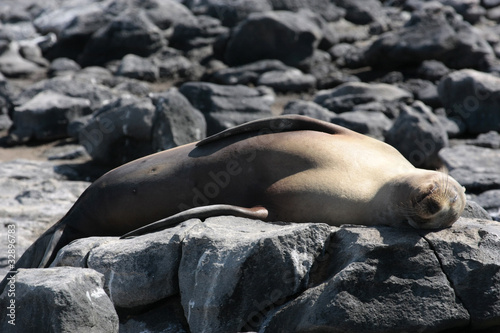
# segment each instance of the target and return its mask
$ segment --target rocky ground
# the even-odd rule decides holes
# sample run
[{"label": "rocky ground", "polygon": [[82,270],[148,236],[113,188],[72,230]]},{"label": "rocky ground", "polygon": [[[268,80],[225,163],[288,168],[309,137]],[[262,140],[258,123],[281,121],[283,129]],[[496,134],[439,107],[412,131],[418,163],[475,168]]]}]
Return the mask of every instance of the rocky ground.
[{"label": "rocky ground", "polygon": [[[482,280],[498,281],[500,246],[498,226],[484,219],[500,219],[500,0],[385,1],[373,0],[255,0],[251,1],[133,0],[18,0],[0,2],[0,237],[0,276],[8,270],[8,233],[15,224],[17,257],[51,224],[58,220],[92,181],[111,168],[147,154],[191,142],[246,121],[279,114],[301,114],[336,123],[384,141],[396,147],[415,166],[432,169],[444,168],[467,189],[468,200],[479,205],[469,207],[471,220],[461,220],[455,232],[410,236],[418,251],[400,239],[408,236],[381,228],[326,229],[324,225],[296,226],[275,237],[273,227],[255,225],[256,241],[273,245],[277,236],[305,246],[279,248],[276,253],[287,253],[281,261],[252,253],[253,247],[229,243],[232,233],[220,239],[196,223],[174,232],[172,266],[181,275],[161,277],[170,281],[169,290],[150,297],[145,290],[157,282],[146,279],[139,295],[113,295],[109,274],[127,268],[92,255],[92,262],[67,265],[95,268],[84,273],[54,267],[54,274],[75,287],[87,283],[100,305],[78,319],[56,312],[53,322],[56,331],[75,331],[91,322],[89,331],[132,331],[145,327],[155,332],[260,330],[264,332],[341,328],[345,332],[414,330],[432,332],[448,329],[482,329],[500,324],[500,286]],[[284,263],[275,269],[290,273],[295,282],[280,287],[271,283],[252,293],[255,281],[267,280],[265,265],[261,274],[252,270],[268,260]],[[410,275],[388,269],[382,251],[402,247],[401,261],[418,262]],[[333,238],[350,249],[338,249],[346,259],[325,268],[320,255]],[[38,285],[59,294],[58,286],[44,286],[44,278],[27,275],[20,275],[20,288]],[[204,235],[215,244],[228,242],[217,259],[210,246],[197,239]],[[219,271],[221,260],[237,260],[238,255],[248,261]],[[172,318],[158,322],[156,313],[172,311]],[[197,250],[200,256],[175,256],[186,249]],[[405,302],[407,317],[391,316]],[[99,241],[83,250],[84,254],[104,246]],[[99,324],[89,321],[96,313],[104,314]],[[69,295],[68,301],[77,305],[81,295]],[[370,244],[361,258],[356,247]],[[356,294],[356,286],[369,289],[366,295]],[[131,247],[141,259],[141,245],[136,244]],[[469,297],[485,301],[480,304],[468,303]],[[66,321],[82,326],[64,328]],[[217,294],[203,295],[204,290],[217,290]],[[128,285],[119,279],[114,289]],[[294,230],[306,233],[299,241]],[[41,319],[35,311],[25,316]],[[204,278],[212,282],[196,287]],[[323,274],[311,269],[320,265]],[[423,301],[428,307],[417,310]],[[389,291],[378,295],[378,288]],[[466,288],[467,283],[480,291]]]}]

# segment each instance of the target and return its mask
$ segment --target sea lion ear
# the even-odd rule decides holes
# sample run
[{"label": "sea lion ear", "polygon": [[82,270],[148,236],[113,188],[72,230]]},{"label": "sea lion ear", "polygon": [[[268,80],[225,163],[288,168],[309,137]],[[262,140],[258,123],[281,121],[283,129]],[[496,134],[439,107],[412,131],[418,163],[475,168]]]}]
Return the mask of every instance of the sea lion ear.
[{"label": "sea lion ear", "polygon": [[264,220],[268,217],[269,213],[265,207],[259,206],[249,208],[232,205],[217,204],[214,205],[195,207],[157,221],[144,226],[127,233],[120,237],[120,239],[129,238],[141,235],[166,229],[174,226],[182,222],[195,218],[203,219],[214,216],[227,215]]},{"label": "sea lion ear", "polygon": [[310,130],[333,134],[355,133],[345,128],[328,122],[327,122],[301,115],[283,115],[285,116],[280,116],[261,119],[245,123],[241,125],[230,128],[199,141],[196,146],[201,146],[230,137],[240,134],[246,133],[257,132],[260,134],[265,134],[287,132],[291,131]]}]

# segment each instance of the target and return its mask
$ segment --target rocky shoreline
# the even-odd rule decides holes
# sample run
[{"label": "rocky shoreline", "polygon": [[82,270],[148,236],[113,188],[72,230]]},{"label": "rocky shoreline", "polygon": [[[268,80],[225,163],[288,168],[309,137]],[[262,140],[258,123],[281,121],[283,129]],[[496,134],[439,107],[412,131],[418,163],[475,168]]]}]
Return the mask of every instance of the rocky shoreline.
[{"label": "rocky shoreline", "polygon": [[[18,296],[30,303],[30,287],[50,290],[45,301],[50,302],[50,292],[66,295],[69,303],[82,307],[83,314],[72,329],[60,325],[76,318],[61,312],[52,312],[54,331],[135,331],[146,328],[153,332],[290,331],[394,332],[404,330],[428,332],[491,329],[500,325],[500,284],[485,284],[486,278],[498,281],[500,244],[500,189],[500,1],[488,0],[459,1],[295,0],[218,1],[214,0],[49,0],[42,4],[32,0],[0,2],[0,134],[0,238],[8,239],[9,226],[16,225],[16,253],[18,257],[41,233],[65,213],[91,181],[110,168],[151,153],[198,140],[243,122],[279,114],[302,114],[341,125],[394,145],[414,166],[432,169],[444,168],[467,189],[468,215],[460,220],[456,230],[425,234],[381,228],[332,228],[320,225],[278,227],[221,217],[237,233],[267,233],[260,238],[223,245],[214,258],[199,234],[216,244],[236,238],[233,234],[209,235],[209,228],[219,228],[220,221],[192,221],[168,233],[173,239],[166,247],[172,254],[168,279],[169,291],[148,299],[147,289],[159,282],[143,280],[142,300],[134,301],[133,286],[119,283],[112,288],[125,288],[122,296],[113,297],[109,274],[139,264],[143,257],[154,263],[158,254],[143,249],[138,238],[130,241],[136,251],[124,268],[97,255],[106,244],[120,244],[115,238],[86,243],[68,266],[85,267],[85,274],[78,268],[53,268],[61,283],[94,291],[95,309],[77,301],[81,296],[44,284],[46,271],[20,272]],[[278,259],[251,252],[258,250],[247,244],[275,244],[274,237],[283,237],[303,247],[275,250],[286,254],[282,261],[286,268],[261,265]],[[322,267],[322,276],[314,272],[332,239],[338,243],[331,267]],[[402,268],[390,271],[383,253],[401,249]],[[290,272],[295,282],[282,287],[272,284],[271,272]],[[0,268],[2,277],[8,270],[8,240],[0,243]],[[206,254],[206,267],[196,266],[202,257],[178,255],[188,250]],[[37,159],[15,159],[19,150],[37,152]],[[240,256],[246,260],[242,265],[217,267]],[[99,311],[105,323],[86,326]],[[420,267],[429,270],[423,275],[402,273]],[[157,235],[144,236],[144,244],[155,244]],[[158,314],[171,310],[170,318],[158,322]],[[45,321],[35,310],[21,314]],[[403,303],[408,316],[396,317]],[[358,287],[368,291],[363,295],[350,292]],[[4,292],[0,298],[1,307],[9,299]],[[483,300],[481,304],[468,304],[473,297]],[[356,258],[358,244],[365,256]],[[2,330],[11,326],[1,317]],[[417,312],[420,302],[429,305]],[[199,271],[200,281],[191,274]],[[380,295],[377,288],[389,290]],[[215,294],[202,294],[205,288]]]}]

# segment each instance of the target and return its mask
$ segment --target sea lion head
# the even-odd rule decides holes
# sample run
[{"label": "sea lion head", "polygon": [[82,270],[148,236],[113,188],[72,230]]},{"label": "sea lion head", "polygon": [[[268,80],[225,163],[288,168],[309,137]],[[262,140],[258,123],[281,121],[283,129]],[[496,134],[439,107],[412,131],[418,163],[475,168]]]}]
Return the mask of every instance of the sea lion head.
[{"label": "sea lion head", "polygon": [[449,227],[456,221],[464,210],[466,201],[465,192],[465,188],[454,179],[445,173],[438,171],[427,171],[422,170],[416,177],[412,177],[411,179],[409,200],[403,205],[403,211],[409,225],[417,229],[433,229]]}]

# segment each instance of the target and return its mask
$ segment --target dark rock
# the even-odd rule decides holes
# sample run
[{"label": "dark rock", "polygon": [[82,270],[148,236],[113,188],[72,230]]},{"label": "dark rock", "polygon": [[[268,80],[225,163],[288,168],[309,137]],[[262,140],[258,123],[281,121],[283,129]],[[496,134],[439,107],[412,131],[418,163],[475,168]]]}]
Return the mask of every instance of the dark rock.
[{"label": "dark rock", "polygon": [[182,50],[191,50],[191,49],[213,44],[221,36],[229,34],[229,28],[222,26],[220,20],[209,16],[201,15],[196,17],[194,22],[190,20],[186,22],[178,22],[175,26],[172,35],[169,40],[171,46]]},{"label": "dark rock", "polygon": [[71,97],[51,91],[45,91],[36,95],[30,100],[20,106],[15,108],[13,115],[13,125],[9,131],[9,136],[12,141],[18,143],[26,142],[32,140],[39,140],[43,141],[63,138],[68,136],[67,129],[68,123],[77,118],[85,115],[91,113],[90,102],[88,99]]},{"label": "dark rock", "polygon": [[486,8],[488,9],[491,8],[496,7],[500,5],[500,0],[481,0],[481,5]]},{"label": "dark rock", "polygon": [[361,81],[357,77],[344,72],[338,69],[332,61],[330,54],[321,50],[315,50],[312,56],[301,62],[298,66],[303,72],[313,75],[316,79],[316,87],[319,89],[328,89],[336,87],[347,82],[356,82]]},{"label": "dark rock", "polygon": [[475,201],[489,213],[496,221],[500,221],[500,190],[492,190],[486,191],[478,195],[475,199]]},{"label": "dark rock", "polygon": [[500,131],[500,78],[486,73],[479,72],[474,70],[467,69],[453,72],[441,80],[438,86],[438,92],[442,103],[446,110],[449,117],[463,120],[467,127],[468,132],[473,133],[484,133],[492,130],[496,131]]},{"label": "dark rock", "polygon": [[125,96],[114,101],[96,111],[93,116],[85,126],[79,131],[79,141],[85,148],[89,154],[97,162],[116,166],[132,160],[152,153],[152,135],[151,130],[153,126],[153,120],[155,112],[155,108],[150,99],[129,96]]},{"label": "dark rock", "polygon": [[430,106],[436,108],[441,106],[441,102],[439,98],[437,87],[435,84],[430,81],[419,79],[410,79],[402,83],[398,84],[400,87],[413,93],[415,99],[421,101],[425,104]]},{"label": "dark rock", "polygon": [[500,188],[500,170],[497,165],[500,165],[500,151],[487,148],[463,145],[452,147],[440,150],[439,155],[448,169],[451,176],[457,180],[460,184],[466,187],[469,192],[482,192],[487,190]]},{"label": "dark rock", "polygon": [[448,139],[446,131],[439,121],[429,108],[421,102],[417,101],[410,106],[405,106],[391,128],[386,132],[385,141],[400,151],[404,157],[408,159],[414,166],[426,168],[439,168],[441,164],[438,154],[441,149],[448,146]]},{"label": "dark rock", "polygon": [[349,82],[341,85],[333,89],[320,91],[314,96],[314,102],[328,109],[337,113],[352,111],[355,105],[371,103],[372,102],[380,102],[384,103],[396,101],[410,101],[412,97],[411,93],[405,90],[386,84],[381,83],[375,84],[371,84],[360,82]]},{"label": "dark rock", "polygon": [[264,0],[206,0],[202,1],[190,0],[186,0],[187,5],[194,13],[212,16],[220,20],[224,26],[232,27],[244,20],[253,13],[258,13],[271,11],[272,8],[268,1]]},{"label": "dark rock", "polygon": [[219,84],[231,85],[240,84],[244,85],[249,84],[257,84],[257,81],[261,74],[272,71],[283,71],[291,69],[291,67],[287,66],[278,60],[263,60],[245,65],[225,68],[219,70],[213,73],[211,77],[212,81]]},{"label": "dark rock", "polygon": [[269,0],[269,2],[272,6],[273,10],[284,10],[296,12],[302,9],[306,8],[315,13],[319,15],[327,21],[336,21],[345,16],[346,10],[337,6],[329,0],[314,0],[305,2],[300,0]]},{"label": "dark rock", "polygon": [[318,45],[323,36],[321,30],[316,21],[304,12],[296,13],[285,11],[271,11],[273,12],[259,13],[251,15],[244,21],[234,28],[233,33],[227,43],[224,55],[224,60],[231,66],[235,66],[253,62],[264,59],[277,59],[282,61],[288,65],[293,66],[299,63],[306,58],[312,55],[314,50]]},{"label": "dark rock", "polygon": [[293,92],[310,91],[315,87],[316,83],[316,78],[309,74],[303,74],[300,70],[296,69],[291,69],[284,71],[270,71],[263,74],[258,78],[257,84],[267,86],[278,92]]},{"label": "dark rock", "polygon": [[57,77],[40,81],[25,89],[18,95],[14,101],[16,105],[23,105],[40,93],[46,91],[51,91],[71,97],[84,98],[89,100],[91,109],[94,110],[102,106],[106,102],[115,97],[115,95],[110,88],[95,82],[96,76],[93,74],[88,77],[83,76],[73,77]]},{"label": "dark rock", "polygon": [[204,114],[207,122],[207,135],[211,135],[228,128],[248,121],[271,116],[271,111],[270,107],[274,101],[274,95],[270,92],[262,87],[255,89],[240,85],[232,86],[225,86],[201,82],[189,82],[182,85],[179,90],[191,103],[196,108]]},{"label": "dark rock", "polygon": [[449,68],[441,62],[436,60],[425,60],[420,65],[417,70],[417,74],[423,79],[433,81],[435,82],[439,80],[450,72]]},{"label": "dark rock", "polygon": [[184,5],[178,1],[172,0],[136,0],[132,3],[139,8],[141,8],[153,23],[162,30],[165,30],[178,24],[192,23],[196,21],[196,18],[190,10]]},{"label": "dark rock", "polygon": [[[330,233],[330,227],[325,224],[297,224],[275,225],[252,220],[232,217],[226,218],[222,217],[209,219],[190,230],[183,243],[182,257],[179,272],[179,284],[181,295],[181,300],[190,329],[194,332],[224,332],[255,331],[269,308],[282,303],[289,297],[302,291],[309,281],[309,271],[312,263],[320,253]],[[238,222],[230,228],[226,227],[229,219]],[[254,296],[246,297],[249,293]]]},{"label": "dark rock", "polygon": [[372,43],[365,53],[366,62],[375,67],[393,68],[397,66],[409,66],[416,65],[425,60],[438,60],[453,68],[488,68],[493,55],[493,50],[469,23],[463,21],[452,8],[432,3],[413,13],[412,18],[402,29],[385,33]]},{"label": "dark rock", "polygon": [[335,113],[329,110],[322,107],[316,103],[309,101],[298,100],[294,100],[287,103],[284,108],[282,114],[286,115],[287,114],[295,114],[308,116],[317,119],[329,122],[336,117]]},{"label": "dark rock", "polygon": [[160,29],[151,22],[143,11],[133,11],[123,13],[108,24],[94,33],[88,43],[87,43],[79,61],[83,66],[100,65],[112,60],[119,59],[128,54],[135,54],[139,56],[146,57],[161,49],[166,43],[164,38]]},{"label": "dark rock", "polygon": [[122,76],[142,80],[148,81],[152,82],[158,80],[159,76],[159,69],[151,59],[145,58],[132,54],[127,54],[121,61],[118,69],[115,75]]},{"label": "dark rock", "polygon": [[330,122],[343,126],[359,133],[367,135],[382,141],[384,140],[385,133],[390,129],[393,123],[388,117],[381,112],[363,111],[353,111],[351,112],[345,112],[332,119]]},{"label": "dark rock", "polygon": [[9,332],[13,329],[25,332],[38,332],[42,323],[44,330],[55,332],[118,332],[118,317],[112,304],[103,289],[103,276],[93,270],[84,268],[61,267],[57,268],[20,270],[15,277],[15,297],[9,296],[7,287],[0,297],[0,304],[4,310],[13,303],[14,325],[10,324],[7,310],[0,320],[0,326],[3,332]]},{"label": "dark rock", "polygon": [[450,233],[443,230],[426,234],[425,238],[429,241],[440,260],[441,267],[453,286],[457,297],[467,310],[470,317],[469,330],[480,330],[494,326],[498,327],[499,319],[496,314],[500,309],[500,289],[492,286],[493,281],[486,276],[498,275],[500,271],[497,258],[499,253],[498,249],[499,241],[498,223],[478,220],[471,220],[461,219],[454,225],[462,230],[457,233]]},{"label": "dark rock", "polygon": [[120,323],[119,333],[125,333],[150,332],[173,333],[190,333],[189,328],[185,318],[183,309],[180,303],[179,296],[175,296],[156,304],[155,307],[146,312],[137,314],[128,314],[125,320]]},{"label": "dark rock", "polygon": [[384,15],[380,1],[374,0],[336,0],[335,3],[346,10],[345,18],[350,21],[358,25],[363,25],[368,24],[381,19]]},{"label": "dark rock", "polygon": [[491,220],[491,217],[489,213],[481,206],[476,202],[468,199],[465,206],[463,213],[462,212],[461,217],[466,218],[474,218],[486,220]]},{"label": "dark rock", "polygon": [[206,137],[206,121],[202,113],[193,107],[184,95],[182,95],[176,88],[172,88],[165,92],[151,95],[153,103],[156,107],[155,117],[152,132],[152,147],[154,151],[158,151],[168,149],[195,141],[198,141]]},{"label": "dark rock", "polygon": [[202,75],[203,70],[201,66],[197,63],[191,61],[185,57],[181,55],[172,56],[164,55],[156,56],[155,63],[159,70],[159,77],[162,79],[177,79],[181,78],[187,80],[198,80]]},{"label": "dark rock", "polygon": [[461,136],[465,134],[466,132],[466,127],[463,121],[458,120],[455,118],[449,119],[451,118],[446,117],[446,115],[441,115],[437,114],[436,116],[445,130],[449,138],[456,138]]},{"label": "dark rock", "polygon": [[475,139],[467,140],[466,143],[472,145],[483,147],[496,149],[500,149],[500,133],[499,133],[495,131],[491,131],[486,133],[478,135],[479,136]]},{"label": "dark rock", "polygon": [[[395,228],[380,227],[376,229],[360,227],[343,227],[332,235],[328,247],[311,272],[312,286],[294,299],[275,309],[267,316],[262,332],[276,332],[286,327],[288,331],[309,331],[321,327],[323,331],[344,332],[357,332],[442,331],[446,329],[466,327],[469,321],[469,315],[466,308],[456,296],[453,287],[443,272],[433,247],[415,231],[405,230],[404,238]],[[458,235],[465,236],[463,231]]]},{"label": "dark rock", "polygon": [[50,67],[49,65],[48,75],[52,77],[70,74],[73,74],[81,69],[80,65],[73,60],[68,58],[57,58],[51,62]]}]

